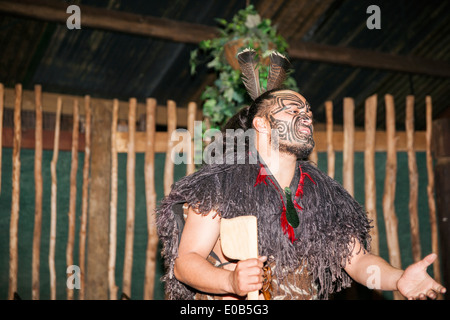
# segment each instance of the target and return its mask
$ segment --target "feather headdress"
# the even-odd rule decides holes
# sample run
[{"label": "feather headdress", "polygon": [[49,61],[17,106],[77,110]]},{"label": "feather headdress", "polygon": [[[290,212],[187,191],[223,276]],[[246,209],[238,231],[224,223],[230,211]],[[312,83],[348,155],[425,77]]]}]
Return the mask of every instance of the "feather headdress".
[{"label": "feather headdress", "polygon": [[[259,60],[254,49],[247,48],[240,52],[237,56],[241,71],[243,75],[242,78],[247,91],[252,99],[255,100],[265,91],[260,84],[258,64]],[[267,82],[267,86],[266,90],[271,90],[276,88],[280,88],[286,79],[290,68],[290,62],[285,56],[275,51],[270,54],[270,67]]]},{"label": "feather headdress", "polygon": [[242,78],[247,91],[252,99],[254,100],[263,93],[260,85],[259,76],[259,69],[258,65],[259,59],[257,58],[255,50],[251,49],[245,49],[237,55],[239,64],[243,75]]},{"label": "feather headdress", "polygon": [[291,66],[289,60],[283,55],[275,51],[270,55],[270,66],[267,83],[267,90],[273,90],[271,89],[281,88],[285,80],[286,80]]}]

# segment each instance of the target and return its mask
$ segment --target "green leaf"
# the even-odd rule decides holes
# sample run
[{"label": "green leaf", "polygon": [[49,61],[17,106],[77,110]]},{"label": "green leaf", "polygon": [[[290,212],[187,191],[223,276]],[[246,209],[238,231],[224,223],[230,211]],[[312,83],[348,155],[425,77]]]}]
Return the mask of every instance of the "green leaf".
[{"label": "green leaf", "polygon": [[[198,48],[191,53],[190,65],[192,74],[194,74],[198,63],[198,50],[201,50],[207,54],[205,65],[216,72],[217,78],[212,86],[207,86],[201,96],[204,103],[203,107],[205,115],[211,119],[211,127],[222,127],[224,123],[242,107],[244,103],[249,103],[249,97],[242,82],[240,70],[233,70],[226,60],[224,52],[225,44],[232,40],[242,39],[244,43],[243,47],[254,47],[258,44],[257,54],[262,58],[267,57],[271,50],[268,50],[270,43],[274,44],[280,53],[285,54],[287,47],[287,43],[284,38],[277,34],[277,30],[270,19],[262,19],[252,4],[240,10],[228,21],[220,18],[215,19],[219,25],[219,36],[215,38],[206,40],[200,42]],[[260,77],[262,86],[266,87],[268,71],[268,67],[260,65]],[[296,88],[295,78],[289,77],[286,82],[287,88]]]},{"label": "green leaf", "polygon": [[220,18],[216,18],[215,20],[220,24],[224,26],[226,26],[228,22],[224,19]]},{"label": "green leaf", "polygon": [[190,62],[191,70],[190,68],[191,75],[195,74],[197,65],[196,61],[198,53],[198,50],[192,50],[190,54]]},{"label": "green leaf", "polygon": [[239,104],[241,104],[244,100],[244,96],[240,93],[237,91],[233,91],[233,97],[232,95],[233,100],[237,102]]},{"label": "green leaf", "polygon": [[233,88],[230,88],[226,89],[224,93],[224,97],[229,101],[231,102],[233,98],[234,93],[234,89]]},{"label": "green leaf", "polygon": [[204,40],[199,43],[199,48],[204,51],[207,51],[211,49],[212,47],[212,40],[210,39],[206,40]]},{"label": "green leaf", "polygon": [[215,106],[217,102],[215,99],[209,99],[205,101],[204,106],[207,109],[213,109]]}]

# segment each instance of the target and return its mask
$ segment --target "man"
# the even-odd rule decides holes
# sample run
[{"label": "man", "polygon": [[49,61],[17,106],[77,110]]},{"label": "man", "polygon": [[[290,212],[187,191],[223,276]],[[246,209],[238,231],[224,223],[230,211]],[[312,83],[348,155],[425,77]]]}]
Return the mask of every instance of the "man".
[{"label": "man", "polygon": [[[305,98],[294,91],[268,87],[264,93],[246,86],[254,101],[251,106],[242,110],[227,123],[226,129],[252,130],[255,134],[249,143],[250,150],[239,157],[234,147],[223,157],[230,162],[206,165],[194,174],[184,178],[175,184],[170,195],[164,199],[159,210],[158,221],[159,235],[164,246],[163,253],[166,259],[167,273],[164,277],[167,292],[170,299],[242,299],[250,291],[261,290],[260,299],[325,299],[332,293],[349,286],[352,279],[367,286],[372,269],[379,270],[379,290],[398,290],[409,299],[435,298],[446,290],[426,273],[426,268],[437,258],[434,253],[403,271],[393,267],[380,257],[370,254],[368,250],[370,224],[363,209],[340,185],[305,160],[314,146],[311,109]],[[220,219],[251,214],[258,218],[258,236],[260,257],[237,262],[228,260],[222,253],[219,234]],[[246,82],[253,76],[244,74]],[[243,156],[245,164],[236,160]],[[184,209],[185,221],[182,214],[181,205]],[[279,83],[270,79],[267,83]]]}]

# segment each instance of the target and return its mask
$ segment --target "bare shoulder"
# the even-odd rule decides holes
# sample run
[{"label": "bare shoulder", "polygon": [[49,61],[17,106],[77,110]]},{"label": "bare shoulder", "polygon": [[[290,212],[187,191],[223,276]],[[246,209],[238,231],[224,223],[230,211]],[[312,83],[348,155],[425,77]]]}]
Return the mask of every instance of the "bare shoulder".
[{"label": "bare shoulder", "polygon": [[191,206],[188,211],[179,247],[179,253],[180,255],[186,252],[195,252],[206,258],[216,243],[219,237],[220,227],[220,216],[213,210],[207,214],[203,214],[197,213]]}]

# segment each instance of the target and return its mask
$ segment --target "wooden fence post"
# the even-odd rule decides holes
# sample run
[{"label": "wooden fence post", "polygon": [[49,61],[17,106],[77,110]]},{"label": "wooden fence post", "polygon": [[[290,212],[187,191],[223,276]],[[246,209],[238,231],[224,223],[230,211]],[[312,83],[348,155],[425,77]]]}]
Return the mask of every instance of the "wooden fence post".
[{"label": "wooden fence post", "polygon": [[12,175],[12,201],[11,208],[10,231],[10,241],[9,246],[10,250],[9,269],[9,284],[8,299],[13,299],[17,289],[18,256],[18,224],[19,216],[20,194],[20,172],[21,164],[20,159],[21,137],[21,121],[22,87],[21,83],[15,86],[14,124],[14,130],[13,157],[12,164],[13,162]]},{"label": "wooden fence post", "polygon": [[376,255],[379,255],[379,238],[376,205],[376,190],[375,167],[375,153],[376,131],[377,98],[377,95],[373,95],[365,100],[365,146],[364,157],[365,179],[365,207],[367,211],[369,220],[372,220],[371,239],[372,237],[371,246],[371,252]]},{"label": "wooden fence post", "polygon": [[91,190],[89,195],[88,235],[87,251],[86,294],[85,298],[88,300],[104,300],[108,299],[108,246],[109,235],[108,231],[109,227],[111,172],[111,130],[112,106],[105,102],[97,102],[92,105],[91,134]]},{"label": "wooden fence post", "polygon": [[49,252],[49,261],[50,283],[50,300],[56,300],[56,279],[55,256],[56,235],[57,215],[57,173],[56,169],[57,165],[59,150],[60,127],[60,123],[62,106],[62,99],[58,96],[57,102],[57,106],[55,124],[55,130],[53,151],[53,155],[51,163],[51,212],[50,229]]},{"label": "wooden fence post", "polygon": [[118,156],[116,144],[117,138],[117,134],[119,101],[115,98],[113,101],[113,110],[111,128],[111,188],[110,211],[109,243],[108,275],[109,291],[109,298],[112,300],[117,300],[117,294],[118,288],[115,282],[116,247],[117,243],[117,215],[118,169]]},{"label": "wooden fence post", "polygon": [[144,172],[145,176],[146,203],[147,219],[148,241],[147,239],[146,261],[144,291],[144,300],[152,300],[154,296],[154,290],[156,263],[156,257],[158,241],[156,226],[156,215],[155,211],[156,205],[155,176],[155,164],[154,160],[156,121],[155,112],[156,114],[156,100],[149,98],[146,102],[146,139],[145,162],[145,168]]},{"label": "wooden fence post", "polygon": [[167,195],[170,193],[172,185],[174,181],[174,164],[172,160],[172,156],[174,145],[174,141],[172,141],[172,134],[176,129],[177,124],[177,120],[176,103],[170,99],[167,103],[167,128],[168,138],[166,156],[165,160],[164,175],[164,194]]},{"label": "wooden fence post", "polygon": [[[317,166],[318,164],[318,154],[317,149],[318,148],[314,147],[310,154],[309,159],[312,163],[313,165]],[[313,132],[313,140],[314,138],[314,130]]]},{"label": "wooden fence post", "polygon": [[125,252],[123,275],[123,286],[122,290],[125,295],[131,298],[131,284],[132,276],[133,254],[134,235],[135,215],[135,157],[136,159],[135,150],[136,117],[137,100],[131,97],[129,105],[128,136],[127,167],[127,204],[126,227]]},{"label": "wooden fence post", "polygon": [[[396,140],[395,133],[395,109],[393,96],[389,94],[385,96],[386,116],[386,135],[387,153],[385,179],[383,202],[383,209],[385,224],[390,263],[397,268],[401,268],[401,259],[398,235],[398,220],[395,211],[394,203],[395,197],[396,178],[397,170]],[[397,290],[394,294],[394,299],[402,299],[402,295]]]},{"label": "wooden fence post", "polygon": [[450,212],[450,183],[449,179],[450,173],[450,118],[441,118],[433,121],[433,150],[436,161],[434,170],[435,172],[436,201],[437,207],[440,244],[441,258],[442,265],[443,285],[447,288],[446,299],[450,298],[449,290],[450,284]]},{"label": "wooden fence post", "polygon": [[42,103],[42,89],[40,85],[35,85],[35,106],[36,110],[35,133],[35,161],[34,165],[35,183],[35,210],[33,240],[32,265],[32,300],[39,300],[39,288],[40,290],[39,282],[40,252],[42,217],[42,198],[43,194],[42,165]]},{"label": "wooden fence post", "polygon": [[197,104],[194,102],[190,102],[188,105],[188,128],[187,128],[191,138],[191,140],[187,147],[188,147],[188,150],[183,151],[188,153],[188,158],[187,156],[188,161],[186,171],[186,175],[188,175],[194,172],[195,171],[194,154],[195,151],[194,146],[194,128],[196,117],[197,108]]},{"label": "wooden fence post", "polygon": [[419,227],[418,206],[417,208],[418,200],[418,172],[414,144],[414,96],[409,95],[406,99],[406,118],[405,122],[407,141],[408,167],[409,171],[409,183],[410,189],[409,198],[409,208],[410,222],[411,238],[413,261],[417,262],[421,260],[421,249]]},{"label": "wooden fence post", "polygon": [[91,123],[91,119],[90,96],[85,96],[84,102],[85,114],[85,149],[83,169],[82,201],[81,215],[79,237],[79,256],[80,278],[80,283],[79,300],[84,300],[85,296],[85,277],[86,265],[85,261],[86,257],[86,233],[87,227],[88,205],[90,173],[90,141]]},{"label": "wooden fence post", "polygon": [[[66,250],[66,263],[67,267],[73,265],[73,255],[75,235],[76,213],[77,174],[78,164],[78,147],[79,125],[79,111],[78,100],[75,98],[73,106],[73,121],[71,161],[70,182],[70,192],[68,220],[68,240]],[[67,300],[73,300],[74,290],[70,288],[67,288]]]},{"label": "wooden fence post", "polygon": [[3,140],[2,136],[3,132],[3,121],[4,101],[4,86],[1,82],[0,85],[0,195],[1,193],[1,185],[2,180],[1,178],[2,176],[1,171],[2,173],[1,167],[2,169],[2,150],[3,146],[2,142]]},{"label": "wooden fence post", "polygon": [[353,197],[354,193],[354,131],[354,100],[351,98],[344,98],[344,130],[343,153],[343,186]]},{"label": "wooden fence post", "polygon": [[432,114],[432,99],[429,95],[426,98],[426,160],[428,181],[427,192],[428,198],[429,216],[431,235],[431,244],[432,252],[438,254],[438,258],[436,260],[433,264],[434,277],[436,281],[441,282],[440,258],[439,255],[439,247],[438,230],[436,213],[435,190],[434,171],[433,167],[432,150],[433,125]]},{"label": "wooden fence post", "polygon": [[330,177],[334,179],[335,173],[335,153],[333,143],[333,105],[332,101],[325,101],[326,113],[326,126],[327,148],[327,173]]}]

